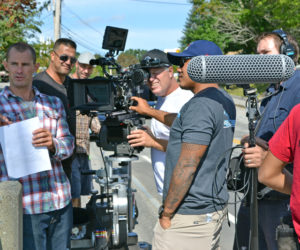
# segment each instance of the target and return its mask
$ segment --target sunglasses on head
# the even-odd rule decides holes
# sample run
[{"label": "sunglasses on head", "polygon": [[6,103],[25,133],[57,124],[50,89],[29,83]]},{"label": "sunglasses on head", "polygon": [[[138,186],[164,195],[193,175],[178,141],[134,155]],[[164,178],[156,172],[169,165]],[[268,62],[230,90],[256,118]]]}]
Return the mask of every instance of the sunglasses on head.
[{"label": "sunglasses on head", "polygon": [[191,59],[193,57],[182,57],[184,58],[180,58],[179,63],[179,67],[182,68],[186,62],[187,61]]},{"label": "sunglasses on head", "polygon": [[142,69],[143,68],[160,67],[169,67],[170,65],[163,62],[158,58],[151,58],[150,56],[146,56],[141,62]]},{"label": "sunglasses on head", "polygon": [[54,50],[54,53],[58,56],[61,61],[65,62],[69,60],[70,59],[71,64],[73,64],[78,60],[74,57],[72,57],[64,54],[59,56]]}]

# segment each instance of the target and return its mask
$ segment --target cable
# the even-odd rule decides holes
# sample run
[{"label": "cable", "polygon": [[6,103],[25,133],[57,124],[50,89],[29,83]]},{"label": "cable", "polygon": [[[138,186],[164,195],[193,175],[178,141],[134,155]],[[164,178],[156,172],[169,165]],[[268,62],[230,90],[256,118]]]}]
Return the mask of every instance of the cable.
[{"label": "cable", "polygon": [[81,39],[80,40],[85,42],[85,43],[89,44],[88,47],[90,44],[95,47],[97,46],[95,44],[91,44],[91,42],[87,40],[86,40],[75,32],[73,31],[65,25],[63,24],[60,25],[69,32],[73,34],[77,37],[79,38],[77,39]]},{"label": "cable", "polygon": [[63,7],[74,16],[83,24],[88,27],[102,36],[103,36],[103,33],[98,31],[98,30],[93,27],[88,23],[82,19],[79,15],[74,12],[68,7],[63,3]]},{"label": "cable", "polygon": [[87,44],[88,42],[81,38],[75,33],[68,28],[66,26],[62,25],[62,31],[64,31],[67,35],[70,38],[83,47],[87,49],[96,53],[100,53],[98,52],[100,51],[95,49],[96,45],[95,47],[91,47],[88,45]]}]

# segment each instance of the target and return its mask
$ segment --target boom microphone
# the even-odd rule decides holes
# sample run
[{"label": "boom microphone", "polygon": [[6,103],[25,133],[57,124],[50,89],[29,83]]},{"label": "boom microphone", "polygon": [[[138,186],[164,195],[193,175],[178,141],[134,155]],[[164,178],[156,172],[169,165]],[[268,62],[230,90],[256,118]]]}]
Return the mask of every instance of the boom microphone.
[{"label": "boom microphone", "polygon": [[194,81],[200,83],[221,83],[229,85],[232,84],[266,83],[277,83],[289,79],[293,74],[295,69],[295,65],[292,59],[285,55],[279,54],[281,55],[230,55],[208,56],[199,56],[192,58],[188,64],[187,71],[190,78]]}]

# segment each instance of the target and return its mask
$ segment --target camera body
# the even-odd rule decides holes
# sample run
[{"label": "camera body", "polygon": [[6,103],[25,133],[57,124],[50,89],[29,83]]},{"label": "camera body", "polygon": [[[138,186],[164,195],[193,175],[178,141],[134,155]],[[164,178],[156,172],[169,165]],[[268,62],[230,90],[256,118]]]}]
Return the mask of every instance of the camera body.
[{"label": "camera body", "polygon": [[104,168],[86,171],[81,174],[91,174],[96,183],[98,183],[100,188],[100,194],[97,190],[92,191],[92,195],[86,206],[78,217],[83,217],[82,214],[86,215],[86,222],[87,233],[83,239],[71,242],[71,249],[112,249],[137,244],[137,235],[132,232],[134,228],[138,214],[137,208],[134,196],[135,191],[131,187],[132,174],[131,167],[132,162],[139,159],[134,153],[139,153],[144,148],[140,147],[131,147],[128,142],[127,137],[133,130],[141,128],[145,121],[143,117],[128,108],[134,104],[130,97],[135,96],[144,97],[148,90],[145,81],[147,81],[149,76],[148,71],[143,69],[139,64],[131,65],[125,70],[115,61],[114,57],[115,53],[123,50],[125,45],[125,41],[127,34],[127,30],[111,27],[107,27],[104,37],[103,48],[110,50],[104,58],[100,58],[96,60],[91,60],[90,64],[102,66],[104,77],[96,77],[92,79],[72,79],[68,88],[68,94],[70,97],[70,104],[72,108],[90,116],[100,116],[101,128],[99,135],[95,135],[90,139],[95,141],[97,146],[107,151],[114,151],[112,155],[104,157]]},{"label": "camera body", "polygon": [[70,103],[73,109],[79,110],[83,113],[90,114],[96,111],[101,114],[104,118],[102,122],[99,137],[95,139],[98,146],[105,150],[114,151],[116,155],[131,155],[136,152],[139,153],[142,149],[141,147],[133,148],[127,143],[127,135],[129,135],[131,130],[141,128],[145,120],[143,117],[128,108],[134,104],[130,97],[137,96],[147,99],[149,95],[150,91],[146,83],[149,77],[148,71],[139,64],[132,65],[124,69],[115,61],[114,56],[120,51],[124,50],[125,42],[127,35],[127,30],[108,26],[106,29],[103,42],[103,48],[110,50],[104,57],[95,60],[91,60],[89,64],[101,66],[105,77],[96,77],[92,79],[72,79],[69,85],[69,96],[72,97]]}]

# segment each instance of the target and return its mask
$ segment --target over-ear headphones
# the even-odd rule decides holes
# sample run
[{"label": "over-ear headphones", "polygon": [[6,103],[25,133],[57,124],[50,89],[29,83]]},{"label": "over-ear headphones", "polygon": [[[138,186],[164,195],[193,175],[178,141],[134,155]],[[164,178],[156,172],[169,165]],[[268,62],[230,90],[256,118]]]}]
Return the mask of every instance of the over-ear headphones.
[{"label": "over-ear headphones", "polygon": [[293,46],[288,41],[288,39],[286,34],[282,29],[278,29],[271,32],[273,33],[280,37],[283,42],[283,43],[280,48],[280,53],[288,56],[293,59],[295,56],[295,50]]}]

